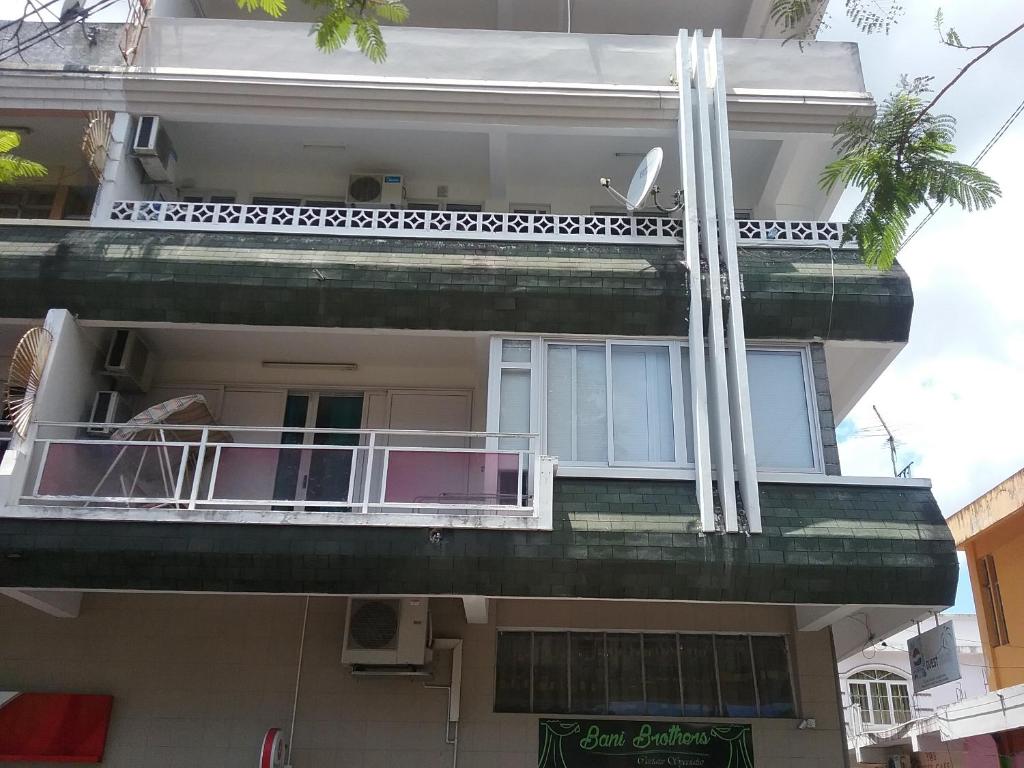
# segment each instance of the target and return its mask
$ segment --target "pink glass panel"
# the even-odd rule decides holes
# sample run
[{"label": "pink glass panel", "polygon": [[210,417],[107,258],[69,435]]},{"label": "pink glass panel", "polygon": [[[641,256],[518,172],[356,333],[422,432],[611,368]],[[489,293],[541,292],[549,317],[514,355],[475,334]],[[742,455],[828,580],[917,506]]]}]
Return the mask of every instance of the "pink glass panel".
[{"label": "pink glass panel", "polygon": [[392,449],[389,456],[384,498],[388,503],[441,503],[455,506],[476,505],[515,505],[518,458],[515,454],[497,453],[422,451],[405,451]]}]

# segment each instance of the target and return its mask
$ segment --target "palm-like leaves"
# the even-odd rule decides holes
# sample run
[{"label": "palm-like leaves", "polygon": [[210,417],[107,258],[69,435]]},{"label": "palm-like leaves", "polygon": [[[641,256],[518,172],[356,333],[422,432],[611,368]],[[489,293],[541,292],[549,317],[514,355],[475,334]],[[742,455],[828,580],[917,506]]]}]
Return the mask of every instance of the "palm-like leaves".
[{"label": "palm-like leaves", "polygon": [[837,131],[834,146],[840,157],[827,166],[821,177],[822,186],[829,192],[838,184],[856,187],[865,194],[852,215],[845,236],[856,240],[866,263],[886,269],[891,267],[905,235],[910,218],[922,207],[930,209],[952,201],[968,211],[992,207],[1000,194],[998,183],[973,166],[949,159],[954,152],[955,121],[949,115],[933,115],[926,111],[921,95],[927,92],[928,79],[920,79],[910,83],[904,82],[900,90],[884,102],[874,119],[853,119],[842,124]]},{"label": "palm-like leaves", "polygon": [[0,130],[0,184],[7,184],[22,178],[36,178],[45,176],[47,172],[43,165],[17,156],[11,153],[21,144],[21,137],[17,132]]},{"label": "palm-like leaves", "polygon": [[[372,61],[379,63],[386,59],[387,53],[380,22],[400,24],[407,20],[409,13],[408,8],[399,0],[303,0],[306,4],[321,12],[315,27],[316,46],[323,52],[334,52],[353,38],[358,49]],[[285,0],[236,0],[239,7],[247,11],[260,10],[275,18],[280,17],[287,9]]]}]

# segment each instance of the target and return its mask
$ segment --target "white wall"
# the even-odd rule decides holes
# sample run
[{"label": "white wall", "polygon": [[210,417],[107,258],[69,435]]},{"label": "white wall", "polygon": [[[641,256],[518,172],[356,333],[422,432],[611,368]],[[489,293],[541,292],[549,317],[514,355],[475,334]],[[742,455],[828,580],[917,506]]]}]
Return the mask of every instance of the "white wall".
[{"label": "white wall", "polygon": [[[110,693],[115,700],[104,763],[108,768],[190,766],[247,767],[255,764],[261,738],[269,727],[289,727],[304,603],[302,596],[181,595],[86,593],[80,616],[72,620],[53,619],[14,602],[0,600],[0,666],[8,690]],[[382,768],[399,765],[421,768],[450,768],[453,748],[445,743],[446,692],[426,689],[419,678],[353,678],[340,662],[346,602],[344,597],[314,597],[310,602],[295,730],[294,768]],[[498,627],[792,632],[792,611],[786,607],[550,600],[491,601],[487,624],[466,625],[460,600],[432,599],[435,636],[463,638],[464,649],[458,765],[464,768],[530,768],[538,763],[538,715],[493,713],[495,640]],[[754,763],[758,768],[836,768],[843,752],[828,632],[791,634],[797,692],[798,718],[740,720],[753,723]],[[815,717],[817,729],[799,730],[799,717]]]},{"label": "white wall", "polygon": [[[988,691],[984,661],[976,615],[971,614],[944,614],[940,616],[940,622],[953,621],[957,642],[962,679],[913,696],[916,707],[927,710],[954,703],[960,700],[981,695]],[[918,633],[914,627],[884,640],[885,646],[877,643],[840,662],[838,667],[840,675],[844,682],[844,702],[850,704],[848,692],[845,681],[852,673],[872,669],[883,669],[905,676],[909,686],[911,679],[911,668],[906,641]],[[932,628],[935,622],[929,621],[921,624],[922,631]]]}]

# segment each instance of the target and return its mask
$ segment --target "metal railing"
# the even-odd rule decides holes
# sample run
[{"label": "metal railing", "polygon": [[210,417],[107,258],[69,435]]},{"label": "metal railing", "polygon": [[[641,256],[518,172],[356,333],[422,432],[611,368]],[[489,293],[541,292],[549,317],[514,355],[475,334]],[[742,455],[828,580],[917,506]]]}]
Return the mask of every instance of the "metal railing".
[{"label": "metal railing", "polygon": [[353,514],[405,514],[462,515],[534,518],[542,513],[537,499],[550,499],[550,489],[537,487],[550,479],[550,472],[542,471],[537,434],[378,429],[346,429],[196,425],[138,425],[40,422],[30,440],[34,466],[21,502],[29,504],[102,508],[198,510],[255,510]]},{"label": "metal railing", "polygon": [[[678,245],[683,236],[682,222],[666,216],[543,213],[539,214],[316,206],[142,201],[116,201],[111,211],[110,225],[163,229],[176,228],[192,230],[314,233],[359,236],[458,239]],[[751,244],[774,244],[841,245],[844,227],[838,222],[757,220],[740,220],[738,224],[739,242]]]}]

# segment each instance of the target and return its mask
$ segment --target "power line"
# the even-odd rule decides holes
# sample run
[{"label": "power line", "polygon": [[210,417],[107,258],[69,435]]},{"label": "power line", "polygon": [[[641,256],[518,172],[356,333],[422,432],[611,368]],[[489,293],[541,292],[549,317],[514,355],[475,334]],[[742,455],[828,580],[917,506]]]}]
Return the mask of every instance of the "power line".
[{"label": "power line", "polygon": [[[40,13],[58,0],[51,0],[38,8],[31,0],[26,6],[26,12],[20,17],[0,27],[0,32],[14,27],[14,31],[5,42],[12,43],[9,47],[0,50],[0,63],[16,55],[21,56],[29,49],[76,24],[84,24],[88,17],[113,5],[118,0],[99,0],[91,5],[83,6],[77,4],[67,11],[55,22],[51,24],[43,21]],[[33,32],[25,39],[21,39],[22,28],[28,18],[34,15],[39,16],[42,29]]]},{"label": "power line", "polygon": [[[1009,129],[1024,111],[1024,100],[1020,103],[987,143],[971,163],[972,166],[977,166],[980,162]],[[900,246],[901,252],[943,206],[940,204],[930,211],[925,217],[905,239]]]}]

